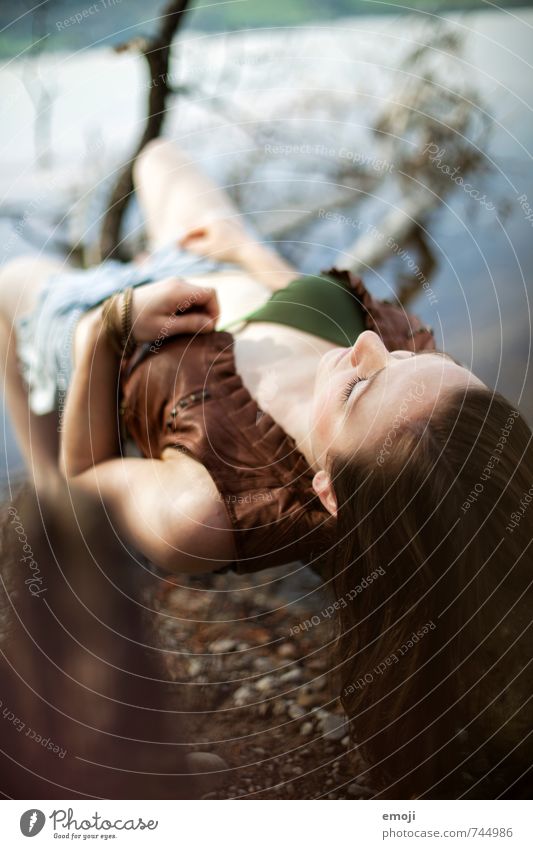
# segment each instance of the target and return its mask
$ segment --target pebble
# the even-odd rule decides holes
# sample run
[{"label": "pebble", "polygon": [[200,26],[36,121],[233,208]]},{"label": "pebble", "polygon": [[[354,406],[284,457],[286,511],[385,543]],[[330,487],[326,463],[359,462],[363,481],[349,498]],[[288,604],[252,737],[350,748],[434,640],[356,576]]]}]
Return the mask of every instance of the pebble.
[{"label": "pebble", "polygon": [[341,745],[345,747],[348,747],[350,743],[350,739],[349,735],[345,735],[342,739],[341,741]]},{"label": "pebble", "polygon": [[306,715],[306,711],[299,705],[294,703],[289,705],[288,711],[288,715],[293,719],[300,719]]},{"label": "pebble", "polygon": [[321,718],[320,727],[324,737],[326,737],[332,741],[339,741],[346,736],[347,726],[344,717],[331,714],[327,714],[325,717]]},{"label": "pebble", "polygon": [[360,784],[356,783],[352,783],[346,788],[349,795],[356,796],[360,796],[369,797],[373,795],[372,791],[371,791],[366,787]]},{"label": "pebble", "polygon": [[237,648],[237,644],[235,640],[227,638],[224,638],[213,641],[209,646],[209,651],[213,653],[225,653],[233,651]]},{"label": "pebble", "polygon": [[241,706],[247,702],[253,700],[254,696],[252,689],[247,685],[242,685],[235,691],[233,695],[233,699],[236,705]]},{"label": "pebble", "polygon": [[313,732],[313,724],[310,722],[304,722],[300,728],[300,734],[307,736]]},{"label": "pebble", "polygon": [[268,657],[260,656],[254,659],[253,664],[254,668],[260,671],[266,671],[272,669],[272,662]]},{"label": "pebble", "polygon": [[202,670],[202,663],[199,659],[195,658],[189,661],[188,666],[188,672],[191,676],[195,676],[199,675]]},{"label": "pebble", "polygon": [[186,763],[191,773],[198,774],[225,771],[229,768],[227,763],[217,754],[206,752],[194,752],[186,756]]},{"label": "pebble", "polygon": [[302,775],[304,771],[301,767],[297,766],[294,766],[292,769],[292,773],[296,775]]},{"label": "pebble", "polygon": [[321,698],[319,694],[315,692],[311,692],[301,689],[298,693],[297,700],[298,704],[305,708],[312,708],[316,707],[317,703]]},{"label": "pebble", "polygon": [[265,693],[270,692],[273,688],[275,682],[272,676],[268,675],[264,677],[259,679],[255,682],[255,688],[258,692]]},{"label": "pebble", "polygon": [[197,778],[206,793],[214,792],[227,778],[228,764],[219,756],[213,753],[203,752],[195,752],[186,756],[186,764],[192,775],[201,776],[201,778]]},{"label": "pebble", "polygon": [[299,667],[295,667],[287,671],[281,675],[279,679],[281,683],[285,683],[290,682],[297,681],[301,680],[302,676],[302,671]]},{"label": "pebble", "polygon": [[282,658],[289,659],[296,657],[297,653],[296,647],[291,643],[283,643],[277,648],[277,652],[278,656]]},{"label": "pebble", "polygon": [[326,709],[318,707],[313,711],[318,719],[322,720],[326,718],[330,715],[328,711]]}]

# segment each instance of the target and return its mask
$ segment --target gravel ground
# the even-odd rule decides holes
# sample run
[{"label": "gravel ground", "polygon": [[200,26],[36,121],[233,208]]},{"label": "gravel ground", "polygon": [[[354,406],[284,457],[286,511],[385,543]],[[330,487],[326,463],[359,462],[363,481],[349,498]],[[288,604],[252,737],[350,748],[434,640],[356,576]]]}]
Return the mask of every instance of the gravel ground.
[{"label": "gravel ground", "polygon": [[309,570],[295,564],[280,570],[264,571],[253,576],[215,575],[182,578],[179,585],[160,578],[149,594],[148,603],[157,613],[157,633],[171,681],[187,685],[170,688],[172,709],[184,712],[191,752],[209,753],[210,757],[196,757],[194,771],[205,772],[208,791],[203,798],[326,799],[369,798],[374,793],[365,780],[365,767],[353,741],[330,679],[333,633],[331,624],[321,618],[320,626],[291,634],[291,628],[323,610],[326,600],[318,578]]}]

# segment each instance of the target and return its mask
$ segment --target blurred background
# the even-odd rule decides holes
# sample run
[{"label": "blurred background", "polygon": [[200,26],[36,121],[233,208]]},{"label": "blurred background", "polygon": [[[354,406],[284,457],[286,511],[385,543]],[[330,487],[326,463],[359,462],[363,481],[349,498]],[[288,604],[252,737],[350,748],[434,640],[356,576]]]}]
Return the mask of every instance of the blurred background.
[{"label": "blurred background", "polygon": [[[161,133],[185,147],[234,198],[262,233],[305,272],[318,271],[318,255],[360,273],[374,294],[402,300],[434,327],[439,344],[516,403],[533,419],[533,397],[529,367],[533,221],[533,172],[531,168],[533,76],[530,64],[533,12],[527,4],[507,3],[504,8],[477,0],[405,3],[350,0],[324,2],[239,0],[211,4],[191,3],[177,23],[165,78],[154,76],[144,56],[165,23],[165,4],[135,0],[51,0],[37,5],[4,0],[0,10],[0,263],[26,253],[60,255],[83,267],[98,259],[105,211],[121,168],[132,156],[144,129],[150,96],[164,84],[169,89]],[[133,197],[121,222],[122,259],[132,258],[143,246],[143,222]],[[3,415],[2,480],[21,468],[8,421]]]},{"label": "blurred background", "polygon": [[[332,265],[357,271],[374,295],[400,301],[434,328],[438,344],[515,403],[533,424],[533,394],[530,368],[533,218],[533,75],[531,61],[533,11],[528,3],[497,4],[480,0],[385,2],[378,0],[230,0],[215,3],[126,0],[49,0],[39,3],[3,0],[0,10],[0,265],[24,254],[55,256],[85,268],[112,254],[127,262],[144,248],[144,222],[124,172],[143,139],[158,134],[176,140],[233,197],[245,215],[301,272],[315,273]],[[126,557],[94,505],[77,504],[66,491],[58,504],[12,500],[28,527],[57,607],[57,621],[72,624],[77,644],[65,644],[36,602],[7,584],[0,605],[0,627],[15,598],[32,640],[74,678],[61,695],[74,713],[94,715],[100,723],[94,738],[80,733],[76,722],[57,725],[56,706],[44,716],[40,701],[31,702],[4,668],[4,685],[20,700],[10,707],[72,753],[72,769],[54,760],[49,773],[84,794],[216,797],[208,784],[190,790],[180,746],[216,754],[224,760],[199,768],[222,774],[221,798],[367,798],[372,792],[356,747],[351,749],[345,721],[325,681],[331,661],[329,621],[294,638],[292,628],[325,607],[318,578],[298,564],[251,576],[158,576]],[[3,406],[0,487],[16,494],[23,468]],[[13,631],[13,669],[26,668],[45,689],[54,681],[26,637]],[[110,747],[100,731],[142,739],[144,695],[165,718],[151,724],[146,749]],[[10,526],[2,547],[6,575],[16,583],[19,548]],[[38,760],[34,744],[17,749],[21,739],[5,721],[1,730],[15,760]],[[152,761],[159,737],[171,743],[150,784],[134,784]],[[100,763],[131,759],[131,785],[124,785],[120,770],[101,783]],[[109,675],[109,663],[88,664],[85,648],[106,654],[125,674]],[[92,702],[75,685],[78,676],[96,687]],[[102,711],[100,691],[116,701],[116,711]],[[3,792],[28,795],[27,777],[21,774],[20,785]],[[78,590],[87,610],[99,618],[79,614]],[[148,638],[141,613],[157,633]],[[109,639],[107,623],[125,639]],[[143,687],[147,677],[162,687]]]}]

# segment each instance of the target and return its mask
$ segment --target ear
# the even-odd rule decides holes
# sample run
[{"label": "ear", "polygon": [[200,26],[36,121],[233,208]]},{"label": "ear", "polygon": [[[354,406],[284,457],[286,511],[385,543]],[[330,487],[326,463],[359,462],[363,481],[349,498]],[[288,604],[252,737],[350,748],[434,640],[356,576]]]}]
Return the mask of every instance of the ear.
[{"label": "ear", "polygon": [[326,509],[331,515],[336,516],[338,507],[337,501],[332,482],[327,472],[322,470],[315,474],[312,484],[315,492]]}]

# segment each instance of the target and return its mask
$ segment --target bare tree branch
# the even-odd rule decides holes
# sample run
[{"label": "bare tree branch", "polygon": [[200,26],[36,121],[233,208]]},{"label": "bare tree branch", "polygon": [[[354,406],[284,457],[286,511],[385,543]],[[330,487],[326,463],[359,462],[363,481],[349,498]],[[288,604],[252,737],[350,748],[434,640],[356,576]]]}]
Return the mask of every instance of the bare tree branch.
[{"label": "bare tree branch", "polygon": [[166,111],[166,102],[169,94],[174,93],[169,84],[169,65],[171,44],[189,6],[190,0],[173,0],[163,9],[159,31],[151,40],[138,37],[127,43],[116,48],[117,52],[132,50],[141,51],[148,64],[150,76],[147,117],[143,133],[135,152],[122,171],[113,189],[103,223],[100,244],[100,259],[120,258],[120,230],[123,217],[129,198],[133,190],[133,168],[136,158],[147,143],[160,135]]}]

